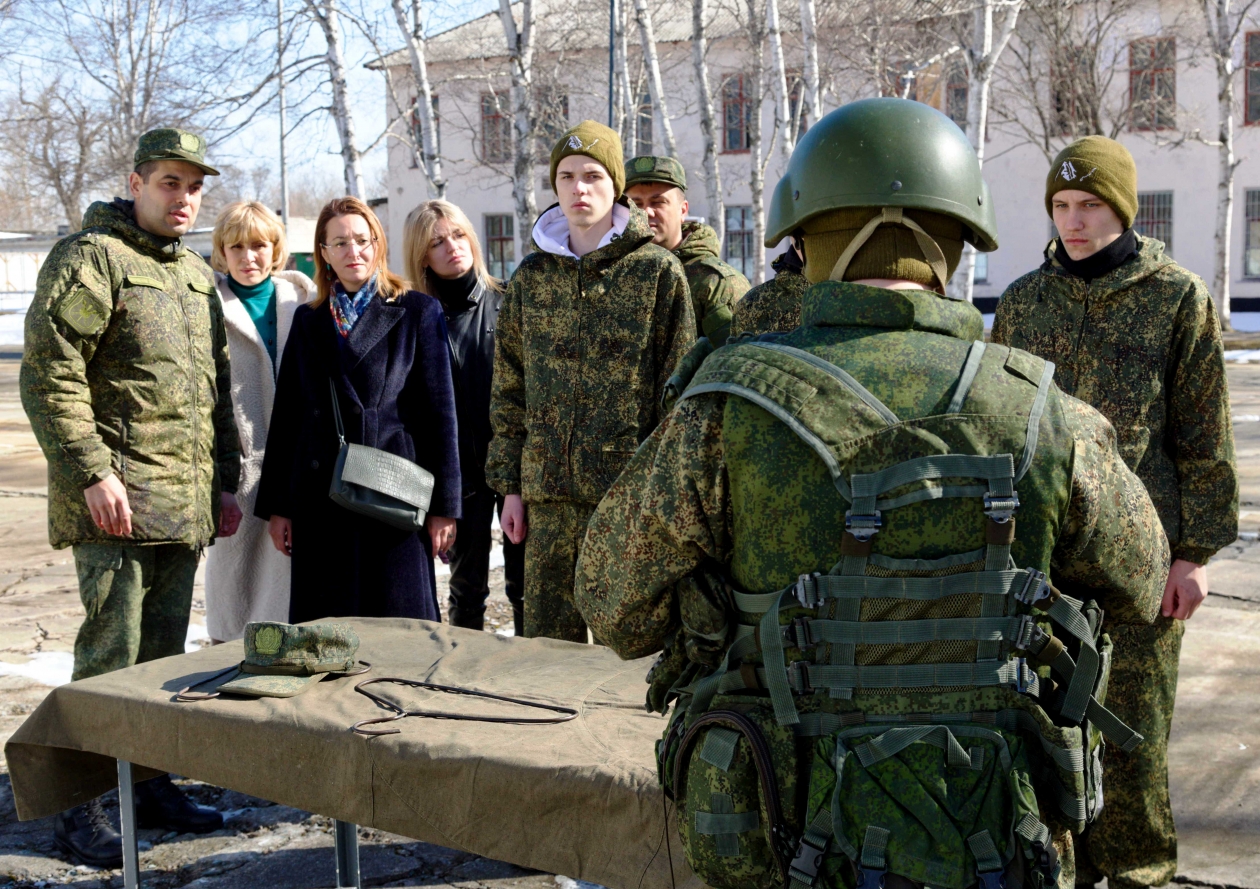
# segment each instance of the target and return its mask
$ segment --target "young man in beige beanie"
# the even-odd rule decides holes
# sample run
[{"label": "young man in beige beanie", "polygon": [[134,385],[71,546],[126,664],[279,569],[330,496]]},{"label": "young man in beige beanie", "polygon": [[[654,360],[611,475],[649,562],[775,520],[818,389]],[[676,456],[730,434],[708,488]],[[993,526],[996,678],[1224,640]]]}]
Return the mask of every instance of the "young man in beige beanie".
[{"label": "young man in beige beanie", "polygon": [[638,446],[662,420],[661,399],[667,379],[694,339],[695,322],[682,265],[671,253],[655,245],[646,215],[625,200],[622,146],[614,130],[586,120],[563,134],[551,153],[550,176],[558,202],[541,214],[531,233],[538,250],[525,257],[511,279],[498,322],[491,413],[494,434],[487,457],[486,481],[506,499],[501,519],[505,534],[514,542],[525,541],[524,634],[587,642],[587,628],[573,604],[574,570],[589,516]]},{"label": "young man in beige beanie", "polygon": [[1166,256],[1162,242],[1139,236],[1131,226],[1138,207],[1136,166],[1120,142],[1092,135],[1067,146],[1055,159],[1047,178],[1045,202],[1059,236],[1048,244],[1043,265],[1010,285],[998,306],[992,340],[1032,352],[1057,363],[1055,378],[1060,388],[1094,406],[1113,423],[1125,461],[1144,483],[1160,515],[1173,557],[1160,614],[1153,626],[1108,626],[1115,646],[1106,705],[1146,739],[1128,755],[1113,746],[1106,751],[1105,808],[1079,844],[1077,886],[1090,885],[1107,876],[1111,889],[1131,889],[1167,883],[1177,872],[1176,834],[1168,796],[1167,751],[1184,623],[1207,595],[1206,562],[1237,535],[1238,485],[1220,328],[1212,298],[1204,282]]}]

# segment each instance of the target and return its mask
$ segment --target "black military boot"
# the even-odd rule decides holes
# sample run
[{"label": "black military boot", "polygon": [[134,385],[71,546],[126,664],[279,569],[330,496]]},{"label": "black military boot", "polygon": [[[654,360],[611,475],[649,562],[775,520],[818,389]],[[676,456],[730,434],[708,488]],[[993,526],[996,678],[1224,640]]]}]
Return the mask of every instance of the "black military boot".
[{"label": "black military boot", "polygon": [[64,853],[81,863],[95,867],[114,869],[122,866],[122,835],[113,827],[98,797],[85,804],[57,814],[54,818],[53,830],[55,844]]},{"label": "black military boot", "polygon": [[514,634],[518,637],[524,637],[524,612],[522,603],[512,603],[513,611]]},{"label": "black military boot", "polygon": [[137,823],[139,828],[155,828],[172,830],[182,833],[206,833],[221,829],[223,825],[223,816],[214,809],[193,803],[171,780],[168,774],[135,784],[137,807]]}]

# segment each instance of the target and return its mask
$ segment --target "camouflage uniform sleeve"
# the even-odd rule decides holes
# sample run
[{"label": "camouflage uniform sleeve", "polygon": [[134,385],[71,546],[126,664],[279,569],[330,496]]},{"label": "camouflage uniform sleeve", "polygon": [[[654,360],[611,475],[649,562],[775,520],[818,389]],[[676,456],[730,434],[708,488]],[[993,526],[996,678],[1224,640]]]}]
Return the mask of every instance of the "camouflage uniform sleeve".
[{"label": "camouflage uniform sleeve", "polygon": [[231,378],[228,341],[221,301],[213,296],[210,301],[215,353],[217,395],[214,414],[215,444],[222,492],[235,494],[238,488],[240,475],[240,447],[239,434],[235,422],[231,393]]},{"label": "camouflage uniform sleeve", "polygon": [[36,294],[26,316],[24,353],[20,374],[21,399],[39,444],[50,464],[84,488],[113,475],[112,454],[97,431],[86,369],[109,325],[113,312],[113,289],[104,252],[84,238],[59,245],[45,262],[37,281]]},{"label": "camouflage uniform sleeve", "polygon": [[1022,292],[1018,285],[1020,281],[1015,281],[1001,295],[996,310],[991,332],[991,341],[998,344],[1010,346],[1013,325],[1019,312],[1019,305],[1022,300]]},{"label": "camouflage uniform sleeve", "polygon": [[597,639],[628,660],[659,651],[681,626],[680,612],[686,612],[692,603],[678,601],[678,595],[699,595],[694,586],[676,583],[709,559],[725,564],[730,554],[730,502],[722,451],[722,421],[725,396],[710,394],[685,400],[642,445],[591,517],[576,571],[575,602]]},{"label": "camouflage uniform sleeve", "polygon": [[658,413],[658,423],[663,416],[662,405],[668,383],[675,369],[687,354],[695,340],[696,323],[686,278],[678,261],[672,258],[658,277],[654,327],[654,341],[656,378],[654,382],[653,401]]},{"label": "camouflage uniform sleeve", "polygon": [[734,308],[751,286],[747,279],[741,274],[724,275],[713,270],[709,275],[700,276],[692,282],[700,293],[692,293],[693,309],[697,317],[699,333],[718,346],[723,345],[730,334]]},{"label": "camouflage uniform sleeve", "polygon": [[1237,538],[1239,490],[1228,390],[1219,320],[1211,297],[1202,281],[1196,277],[1190,294],[1181,301],[1170,357],[1174,365],[1169,387],[1168,446],[1177,470],[1181,503],[1180,539],[1174,548],[1173,558],[1205,565],[1214,554]]},{"label": "camouflage uniform sleeve", "polygon": [[1052,556],[1054,579],[1070,593],[1099,598],[1111,623],[1149,624],[1158,612],[1169,567],[1169,546],[1159,517],[1142,483],[1127,467],[1119,453],[1113,428],[1103,416],[1082,401],[1055,391],[1057,406],[1047,414],[1070,431],[1074,442],[1070,500]]},{"label": "camouflage uniform sleeve", "polygon": [[522,453],[526,432],[526,399],[523,362],[522,303],[520,276],[514,276],[510,282],[496,323],[494,363],[490,411],[493,436],[488,448],[485,472],[488,485],[503,496],[521,494],[520,474]]}]

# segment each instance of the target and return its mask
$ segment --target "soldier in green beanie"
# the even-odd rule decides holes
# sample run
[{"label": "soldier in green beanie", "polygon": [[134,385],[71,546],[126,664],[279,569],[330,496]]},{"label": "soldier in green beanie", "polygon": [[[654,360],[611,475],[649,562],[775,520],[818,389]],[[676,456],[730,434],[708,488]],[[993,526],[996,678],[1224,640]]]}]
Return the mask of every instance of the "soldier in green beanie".
[{"label": "soldier in green beanie", "polygon": [[686,174],[680,162],[670,157],[639,156],[629,160],[626,178],[626,195],[647,214],[656,244],[674,253],[682,263],[687,276],[692,304],[697,323],[697,336],[707,337],[715,346],[724,344],[729,334],[734,307],[750,288],[750,283],[742,273],[720,259],[720,248],[716,231],[704,222],[686,220],[689,207],[686,197]]},{"label": "soldier in green beanie", "polygon": [[587,628],[573,604],[574,570],[590,513],[639,445],[662,419],[661,398],[668,377],[694,339],[695,324],[682,265],[667,251],[655,245],[647,216],[623,196],[625,177],[621,142],[614,130],[586,120],[562,135],[551,152],[550,175],[559,202],[542,213],[531,232],[537,249],[525,258],[510,280],[498,323],[491,403],[492,437],[486,467],[487,483],[506,499],[500,519],[505,533],[514,543],[525,542],[524,634],[587,642]]},{"label": "soldier in green beanie", "polygon": [[1207,594],[1206,562],[1237,536],[1238,485],[1220,326],[1206,283],[1167,256],[1161,241],[1139,236],[1131,227],[1138,208],[1136,165],[1124,145],[1097,135],[1072,142],[1055,158],[1047,176],[1045,202],[1059,235],[1047,246],[1043,266],[1012,283],[998,305],[992,339],[1056,361],[1059,387],[1097,408],[1113,424],[1124,460],[1144,483],[1158,511],[1172,549],[1173,562],[1165,585],[1161,613],[1153,626],[1108,626],[1115,648],[1107,702],[1119,717],[1147,738],[1132,754],[1110,747],[1106,753],[1106,806],[1080,842],[1077,885],[1091,885],[1106,876],[1112,889],[1165,885],[1177,872],[1176,834],[1168,795],[1167,752],[1184,624]]},{"label": "soldier in green beanie", "polygon": [[[233,417],[226,331],[210,267],[181,240],[197,219],[205,176],[219,173],[205,162],[206,141],[198,134],[163,127],[140,136],[128,185],[131,199],[92,203],[85,214],[82,230],[58,242],[43,264],[27,319],[20,385],[23,405],[49,465],[49,543],[72,548],[85,617],[75,639],[73,679],[77,680],[184,652],[195,575],[203,548],[217,536],[232,536],[242,516],[234,495],[240,470],[238,435]],[[91,866],[121,866],[121,842],[96,799],[55,816],[54,838],[60,850]],[[167,775],[137,784],[140,826],[208,833],[223,826],[219,813],[188,801]]]}]

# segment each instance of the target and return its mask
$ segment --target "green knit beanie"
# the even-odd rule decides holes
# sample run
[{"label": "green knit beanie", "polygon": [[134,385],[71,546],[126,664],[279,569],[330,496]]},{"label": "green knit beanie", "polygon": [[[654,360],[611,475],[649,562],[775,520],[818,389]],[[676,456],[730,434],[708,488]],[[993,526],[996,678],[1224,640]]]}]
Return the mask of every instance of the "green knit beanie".
[{"label": "green knit beanie", "polygon": [[[927,287],[936,286],[937,279],[912,230],[900,225],[881,225],[874,231],[853,257],[843,276],[846,281],[874,278],[889,278],[915,281]],[[865,225],[882,211],[880,207],[837,209],[814,217],[802,225],[805,251],[804,275],[810,283],[818,283],[829,278],[837,261]],[[944,255],[949,277],[958,266],[963,248],[963,226],[957,219],[929,211],[913,210],[904,214],[919,224],[938,246]]]},{"label": "green knit beanie", "polygon": [[612,178],[615,190],[615,197],[620,198],[624,191],[625,183],[625,173],[621,140],[615,131],[592,120],[585,120],[567,130],[556,143],[550,155],[550,181],[553,193],[556,193],[556,178],[558,163],[565,157],[578,154],[592,158],[606,168]]},{"label": "green knit beanie", "polygon": [[1092,135],[1080,139],[1064,148],[1054,159],[1046,181],[1045,201],[1047,212],[1052,217],[1052,198],[1057,192],[1065,190],[1079,190],[1095,195],[1107,203],[1120,218],[1126,229],[1131,227],[1138,208],[1136,165],[1130,152],[1120,143],[1107,137]]}]

